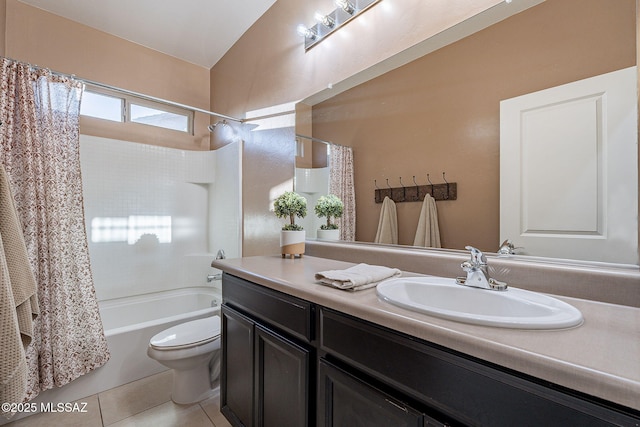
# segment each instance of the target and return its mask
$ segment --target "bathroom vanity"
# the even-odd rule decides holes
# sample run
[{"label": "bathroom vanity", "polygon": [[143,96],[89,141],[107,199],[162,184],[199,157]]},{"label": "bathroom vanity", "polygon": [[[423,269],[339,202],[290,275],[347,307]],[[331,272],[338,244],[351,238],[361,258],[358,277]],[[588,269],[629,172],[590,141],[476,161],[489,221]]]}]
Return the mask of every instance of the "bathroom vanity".
[{"label": "bathroom vanity", "polygon": [[603,425],[640,426],[640,342],[640,309],[571,298],[563,298],[582,311],[586,322],[577,328],[550,331],[515,330],[459,323],[409,311],[378,300],[375,289],[351,293],[318,284],[313,277],[316,272],[351,267],[352,263],[304,255],[300,260],[266,256],[216,261],[212,264],[225,272],[223,280],[221,412],[236,426],[430,426],[449,425],[534,426],[571,425],[590,426]]}]

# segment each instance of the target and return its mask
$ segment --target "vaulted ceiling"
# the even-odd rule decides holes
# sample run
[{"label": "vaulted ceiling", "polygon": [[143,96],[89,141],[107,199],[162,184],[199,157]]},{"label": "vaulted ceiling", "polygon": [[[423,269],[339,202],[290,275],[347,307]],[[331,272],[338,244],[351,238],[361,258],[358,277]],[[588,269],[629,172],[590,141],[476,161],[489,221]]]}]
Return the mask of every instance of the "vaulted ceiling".
[{"label": "vaulted ceiling", "polygon": [[96,0],[18,0],[24,3],[161,52],[210,69],[245,32],[277,0]]}]

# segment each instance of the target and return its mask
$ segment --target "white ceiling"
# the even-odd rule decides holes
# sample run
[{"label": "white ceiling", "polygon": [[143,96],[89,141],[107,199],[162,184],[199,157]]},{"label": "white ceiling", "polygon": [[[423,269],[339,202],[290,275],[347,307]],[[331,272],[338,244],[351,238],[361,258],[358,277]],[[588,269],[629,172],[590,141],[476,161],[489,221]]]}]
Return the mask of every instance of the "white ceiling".
[{"label": "white ceiling", "polygon": [[211,68],[241,36],[276,0],[88,0],[19,0],[22,2],[130,41],[207,68]]}]

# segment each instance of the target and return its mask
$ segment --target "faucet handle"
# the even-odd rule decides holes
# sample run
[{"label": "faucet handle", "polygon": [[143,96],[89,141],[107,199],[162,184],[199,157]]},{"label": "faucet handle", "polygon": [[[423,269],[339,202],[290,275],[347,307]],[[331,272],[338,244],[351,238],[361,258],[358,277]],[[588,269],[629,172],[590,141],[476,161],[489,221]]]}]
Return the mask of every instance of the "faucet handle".
[{"label": "faucet handle", "polygon": [[486,256],[478,249],[474,247],[470,246],[465,246],[465,249],[469,250],[471,252],[471,256],[470,263],[474,266],[482,266],[487,265],[487,263]]},{"label": "faucet handle", "polygon": [[516,249],[523,249],[523,247],[517,247],[511,242],[507,238],[500,246],[497,252],[498,256],[504,256],[515,255],[516,253]]}]

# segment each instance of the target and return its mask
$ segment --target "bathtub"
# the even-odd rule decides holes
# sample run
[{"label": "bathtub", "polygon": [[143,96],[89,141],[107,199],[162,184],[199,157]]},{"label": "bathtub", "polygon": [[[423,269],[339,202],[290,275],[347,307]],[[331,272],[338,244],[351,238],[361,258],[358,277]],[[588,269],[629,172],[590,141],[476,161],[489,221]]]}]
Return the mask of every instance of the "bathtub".
[{"label": "bathtub", "polygon": [[217,288],[203,287],[185,288],[99,302],[99,308],[106,335],[111,336],[125,334],[130,331],[152,327],[158,324],[185,321],[211,315],[214,308],[220,305],[221,296]]},{"label": "bathtub", "polygon": [[[219,288],[210,287],[185,288],[99,302],[100,311],[111,356],[110,360],[103,366],[61,388],[44,391],[34,400],[39,406],[41,402],[71,402],[168,369],[146,355],[146,351],[150,338],[162,330],[184,322],[218,314],[222,299]],[[11,421],[20,418],[16,416]]]}]

